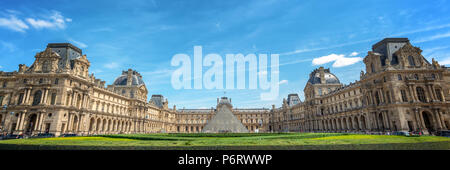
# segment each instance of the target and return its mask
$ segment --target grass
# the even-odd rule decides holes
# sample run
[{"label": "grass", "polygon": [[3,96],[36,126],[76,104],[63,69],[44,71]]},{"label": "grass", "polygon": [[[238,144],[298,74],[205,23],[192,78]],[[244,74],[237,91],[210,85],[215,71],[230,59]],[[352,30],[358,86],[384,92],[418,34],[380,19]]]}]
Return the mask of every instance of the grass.
[{"label": "grass", "polygon": [[269,133],[247,134],[225,133],[227,134],[133,134],[107,135],[84,137],[46,138],[22,139],[4,140],[0,141],[0,149],[370,149],[439,149],[446,150],[450,149],[450,138],[433,136],[410,137],[400,136],[370,135],[349,134],[335,133]]}]

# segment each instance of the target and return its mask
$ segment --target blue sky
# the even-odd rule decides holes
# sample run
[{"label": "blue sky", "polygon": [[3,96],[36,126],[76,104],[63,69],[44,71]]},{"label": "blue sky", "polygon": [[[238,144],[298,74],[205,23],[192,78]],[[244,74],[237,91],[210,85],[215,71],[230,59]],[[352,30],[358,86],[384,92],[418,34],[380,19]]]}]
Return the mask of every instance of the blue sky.
[{"label": "blue sky", "polygon": [[226,96],[231,97],[235,107],[269,107],[273,104],[279,107],[282,100],[290,93],[298,93],[303,101],[303,89],[311,71],[320,66],[329,67],[340,79],[344,85],[359,79],[359,72],[365,68],[361,60],[375,43],[386,37],[408,37],[412,44],[421,48],[425,57],[430,60],[434,58],[442,64],[450,66],[450,2],[443,0],[426,1],[352,0],[329,1],[243,0],[168,0],[140,1],[136,0],[120,1],[78,1],[58,0],[50,1],[20,0],[1,0],[0,5],[0,70],[7,71],[17,70],[19,64],[31,65],[37,52],[44,50],[48,42],[69,42],[83,49],[91,63],[90,72],[110,85],[123,69],[133,68],[143,75],[149,94],[161,94],[168,98],[170,107],[174,104],[179,108],[207,108],[215,106],[216,98],[224,95],[224,90],[174,90],[170,81],[172,72],[179,67],[170,66],[171,57],[181,52],[192,55],[194,45],[203,45],[203,54],[217,53],[223,56],[229,53],[273,53],[280,54],[280,94],[277,100],[269,101],[260,101],[261,90],[226,90]]}]

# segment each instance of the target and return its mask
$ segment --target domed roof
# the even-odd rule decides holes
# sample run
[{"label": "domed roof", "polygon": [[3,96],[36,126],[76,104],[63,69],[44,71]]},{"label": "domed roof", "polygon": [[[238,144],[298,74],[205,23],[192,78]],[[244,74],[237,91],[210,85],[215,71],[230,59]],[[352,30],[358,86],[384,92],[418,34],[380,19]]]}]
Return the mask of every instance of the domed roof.
[{"label": "domed roof", "polygon": [[[131,85],[145,85],[144,81],[143,80],[141,75],[137,72],[130,69],[127,71],[123,71],[121,75],[115,79],[113,85],[123,85],[123,86],[127,85],[128,77],[132,78],[131,79]],[[130,75],[127,74],[130,72]]]},{"label": "domed roof", "polygon": [[308,81],[309,82],[312,84],[321,84],[321,82],[320,69],[323,69],[323,75],[324,73],[325,84],[340,84],[340,82],[338,78],[334,74],[330,73],[329,69],[324,69],[322,67],[320,68],[315,70],[310,74],[310,77]]}]

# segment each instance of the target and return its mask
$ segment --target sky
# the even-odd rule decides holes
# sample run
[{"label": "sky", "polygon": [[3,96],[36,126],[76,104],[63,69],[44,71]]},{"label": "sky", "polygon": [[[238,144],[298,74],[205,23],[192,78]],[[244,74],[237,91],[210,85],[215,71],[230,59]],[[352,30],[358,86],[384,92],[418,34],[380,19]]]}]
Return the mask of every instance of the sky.
[{"label": "sky", "polygon": [[[364,0],[354,0],[326,1],[306,0],[302,1],[290,0],[156,0],[149,1],[131,0],[124,1],[98,0],[94,1],[82,0],[73,1],[65,0],[1,0],[0,5],[0,71],[16,71],[19,64],[32,65],[36,53],[45,50],[47,43],[68,42],[82,49],[91,63],[89,71],[110,85],[125,70],[131,68],[138,71],[142,75],[150,96],[154,94],[161,94],[167,98],[170,106],[175,105],[179,108],[206,108],[215,107],[217,98],[223,96],[231,97],[234,108],[254,108],[261,107],[270,108],[273,103],[278,108],[289,93],[298,93],[303,102],[304,98],[303,91],[311,71],[321,66],[328,68],[346,85],[359,79],[360,71],[366,69],[362,60],[376,42],[388,37],[408,37],[412,44],[422,49],[424,57],[430,61],[433,57],[442,65],[450,66],[450,2],[443,0],[424,1],[412,0]],[[279,54],[279,96],[273,100],[261,100],[260,94],[266,90],[258,89],[225,90],[221,89],[174,89],[171,84],[171,74],[180,67],[171,66],[172,56],[182,53],[193,56],[194,46],[202,46],[203,54],[216,53],[225,58],[225,54]]]}]

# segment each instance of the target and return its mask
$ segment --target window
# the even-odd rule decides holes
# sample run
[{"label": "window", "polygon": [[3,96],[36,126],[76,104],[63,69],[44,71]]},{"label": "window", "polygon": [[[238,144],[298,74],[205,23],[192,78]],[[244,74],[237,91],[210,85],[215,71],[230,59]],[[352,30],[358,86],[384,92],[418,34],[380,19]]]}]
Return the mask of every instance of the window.
[{"label": "window", "polygon": [[414,74],[414,78],[417,80],[419,80],[419,78],[417,74]]},{"label": "window", "polygon": [[415,66],[415,62],[413,56],[409,56],[408,59],[409,65],[411,66]]},{"label": "window", "polygon": [[26,79],[24,79],[23,82],[25,84],[29,81]]},{"label": "window", "polygon": [[7,82],[4,82],[3,84],[3,88],[6,88],[7,86]]},{"label": "window", "polygon": [[319,95],[322,95],[322,88],[319,88],[318,91]]},{"label": "window", "polygon": [[398,76],[398,80],[402,80],[402,77],[399,73]]},{"label": "window", "polygon": [[391,65],[397,65],[399,63],[398,60],[398,56],[395,54],[393,54],[391,62]]},{"label": "window", "polygon": [[418,99],[422,102],[426,102],[425,93],[423,88],[422,87],[418,87],[416,88]]},{"label": "window", "polygon": [[19,95],[18,104],[21,104],[23,102],[24,94],[25,93],[20,93]]},{"label": "window", "polygon": [[42,67],[42,72],[47,73],[50,71],[50,65],[48,60],[47,60],[43,62]]},{"label": "window", "polygon": [[375,64],[371,63],[371,72],[374,73],[375,71],[374,65]]},{"label": "window", "polygon": [[41,77],[39,80],[39,84],[42,84],[43,83],[43,79]]},{"label": "window", "polygon": [[[0,96],[0,106],[4,105],[3,104],[3,100],[4,96]],[[1,121],[1,120],[0,119],[0,121]]]},{"label": "window", "polygon": [[57,78],[56,77],[54,84],[58,84],[59,83],[59,79]]},{"label": "window", "polygon": [[406,91],[405,90],[401,90],[401,95],[403,103],[404,102],[408,102],[407,96],[406,95]]},{"label": "window", "polygon": [[376,102],[376,104],[379,105],[380,103],[379,93],[377,91],[375,94]]},{"label": "window", "polygon": [[39,90],[35,92],[32,105],[36,105],[40,104],[42,95],[42,92]]},{"label": "window", "polygon": [[439,101],[443,101],[442,95],[441,94],[441,90],[439,89],[435,89],[435,92],[436,96]]},{"label": "window", "polygon": [[56,99],[56,93],[52,93],[51,98],[51,105],[55,105]]}]

